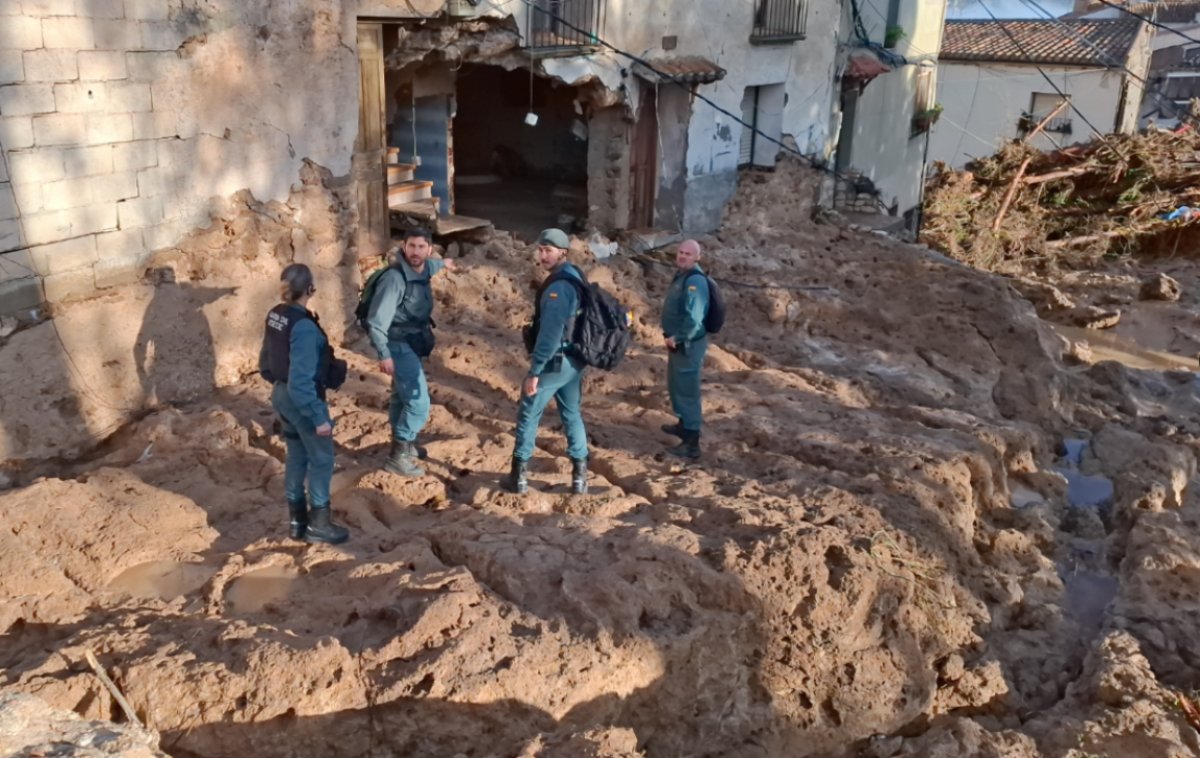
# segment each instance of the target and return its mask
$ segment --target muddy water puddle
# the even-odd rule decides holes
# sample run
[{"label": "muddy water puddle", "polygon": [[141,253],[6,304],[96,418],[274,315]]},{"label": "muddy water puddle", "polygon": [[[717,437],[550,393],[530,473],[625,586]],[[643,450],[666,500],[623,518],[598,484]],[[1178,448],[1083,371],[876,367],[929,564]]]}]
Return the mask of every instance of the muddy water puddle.
[{"label": "muddy water puddle", "polygon": [[216,572],[217,568],[201,563],[183,563],[175,561],[164,560],[144,563],[132,567],[119,574],[108,583],[107,589],[112,592],[143,598],[154,598],[167,600],[197,592]]},{"label": "muddy water puddle", "polygon": [[1197,363],[1195,359],[1146,347],[1139,341],[1115,334],[1075,327],[1053,324],[1054,330],[1069,341],[1086,343],[1090,349],[1095,362],[1106,360],[1116,361],[1131,368],[1162,371],[1175,370],[1197,370]]},{"label": "muddy water puddle", "polygon": [[1079,624],[1083,637],[1089,641],[1097,636],[1103,628],[1110,604],[1116,597],[1119,585],[1117,578],[1111,575],[1085,570],[1068,571],[1060,567],[1060,575],[1064,585],[1065,609],[1068,616]]},{"label": "muddy water puddle", "polygon": [[1091,444],[1086,440],[1078,439],[1066,439],[1062,442],[1065,452],[1061,464],[1053,469],[1066,479],[1068,485],[1067,498],[1069,507],[1095,509],[1106,508],[1112,505],[1114,489],[1112,480],[1100,474],[1086,474],[1080,471],[1084,456]]},{"label": "muddy water puddle", "polygon": [[237,613],[252,613],[260,611],[270,605],[280,603],[291,595],[299,573],[294,569],[282,566],[268,566],[248,572],[232,581],[225,592],[225,600],[231,610]]}]

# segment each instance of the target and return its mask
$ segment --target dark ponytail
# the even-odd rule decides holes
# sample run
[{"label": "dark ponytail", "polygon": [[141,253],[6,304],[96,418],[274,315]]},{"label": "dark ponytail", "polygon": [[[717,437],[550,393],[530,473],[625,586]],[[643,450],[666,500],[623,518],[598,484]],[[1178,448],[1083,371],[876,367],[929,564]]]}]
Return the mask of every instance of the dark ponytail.
[{"label": "dark ponytail", "polygon": [[293,303],[315,291],[313,276],[308,266],[304,264],[294,263],[284,268],[281,275],[281,297],[285,302]]}]

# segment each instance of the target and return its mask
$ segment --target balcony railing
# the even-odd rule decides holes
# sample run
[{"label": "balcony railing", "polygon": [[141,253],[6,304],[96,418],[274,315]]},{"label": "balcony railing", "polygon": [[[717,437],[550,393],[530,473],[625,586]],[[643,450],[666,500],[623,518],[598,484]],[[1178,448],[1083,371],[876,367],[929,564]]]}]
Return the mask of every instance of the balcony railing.
[{"label": "balcony railing", "polygon": [[[1066,135],[1070,135],[1073,131],[1072,118],[1069,116],[1059,116],[1050,120],[1041,131],[1046,132]],[[1024,114],[1018,122],[1018,128],[1023,133],[1029,133],[1040,123],[1044,116]]]},{"label": "balcony railing", "polygon": [[547,50],[566,50],[597,45],[603,25],[606,8],[606,0],[531,0],[527,10],[529,15],[527,45],[530,49]]},{"label": "balcony railing", "polygon": [[786,42],[805,38],[808,0],[756,0],[754,17],[750,41],[756,43]]}]

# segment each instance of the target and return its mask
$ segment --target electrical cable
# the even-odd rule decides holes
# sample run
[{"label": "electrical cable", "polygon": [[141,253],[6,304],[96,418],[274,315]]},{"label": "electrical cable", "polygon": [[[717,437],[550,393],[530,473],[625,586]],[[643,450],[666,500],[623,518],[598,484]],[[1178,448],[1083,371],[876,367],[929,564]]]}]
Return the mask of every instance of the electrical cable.
[{"label": "electrical cable", "polygon": [[1143,21],[1157,28],[1176,35],[1196,44],[1200,44],[1200,39],[1170,27],[1154,19],[1144,16],[1126,8],[1106,0],[1097,0],[1097,2],[1120,11]]},{"label": "electrical cable", "polygon": [[[1045,72],[1039,65],[1033,64],[1035,68],[1043,78],[1051,87],[1095,134],[1099,137],[1101,141],[1105,141],[1103,132],[1098,129]],[[983,0],[980,0],[980,6],[999,27],[1019,51],[1026,61],[1032,63],[1032,57],[1000,18],[999,20]]]}]

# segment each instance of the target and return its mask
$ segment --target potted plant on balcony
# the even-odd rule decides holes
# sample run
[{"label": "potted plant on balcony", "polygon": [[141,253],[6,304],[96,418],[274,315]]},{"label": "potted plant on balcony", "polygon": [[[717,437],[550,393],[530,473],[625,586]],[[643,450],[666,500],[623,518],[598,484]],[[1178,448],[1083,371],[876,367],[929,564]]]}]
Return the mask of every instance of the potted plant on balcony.
[{"label": "potted plant on balcony", "polygon": [[943,105],[936,104],[931,107],[916,113],[913,118],[913,122],[914,128],[918,131],[927,131],[937,122],[943,110]]},{"label": "potted plant on balcony", "polygon": [[887,49],[893,49],[900,41],[906,37],[906,33],[901,26],[888,26],[885,32],[883,46]]}]

